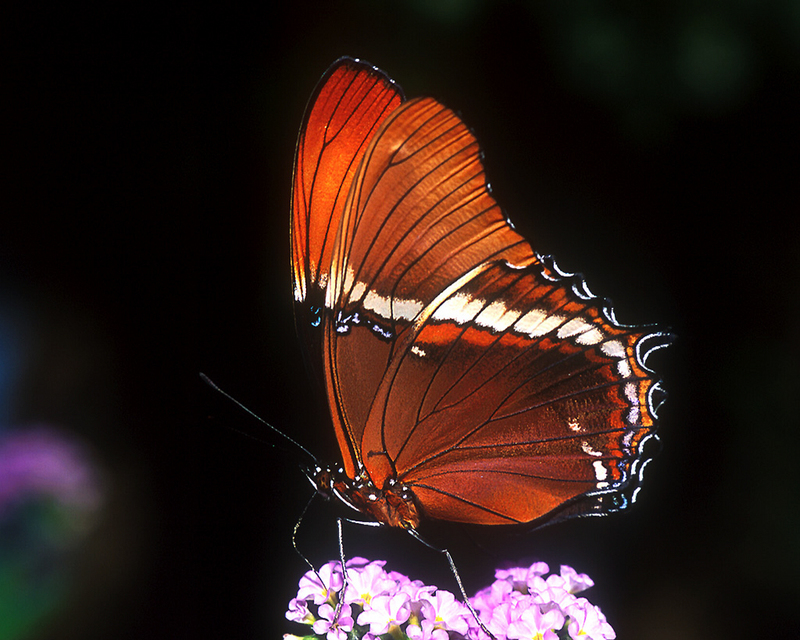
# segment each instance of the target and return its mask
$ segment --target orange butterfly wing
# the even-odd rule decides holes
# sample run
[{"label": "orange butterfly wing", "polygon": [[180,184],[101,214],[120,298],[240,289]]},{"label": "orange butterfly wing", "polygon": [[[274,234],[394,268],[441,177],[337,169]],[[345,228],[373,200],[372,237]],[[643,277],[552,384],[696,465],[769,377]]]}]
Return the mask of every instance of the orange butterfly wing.
[{"label": "orange butterfly wing", "polygon": [[432,99],[417,99],[396,106],[368,140],[341,207],[343,187],[335,185],[323,198],[335,201],[336,233],[331,242],[333,220],[311,221],[325,231],[318,287],[321,294],[322,360],[330,409],[349,479],[363,473],[379,491],[400,483],[410,488],[425,516],[455,521],[489,524],[528,522],[556,512],[564,516],[606,512],[618,507],[634,491],[645,460],[642,444],[653,433],[660,388],[645,365],[646,353],[669,342],[669,336],[619,325],[605,302],[591,295],[579,277],[567,277],[538,256],[506,220],[488,190],[477,140],[453,112]]}]

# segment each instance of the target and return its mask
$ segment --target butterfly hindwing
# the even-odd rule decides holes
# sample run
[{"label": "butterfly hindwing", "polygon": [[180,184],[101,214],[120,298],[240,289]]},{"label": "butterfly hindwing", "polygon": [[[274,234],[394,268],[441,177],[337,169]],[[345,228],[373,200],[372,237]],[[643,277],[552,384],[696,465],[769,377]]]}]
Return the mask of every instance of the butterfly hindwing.
[{"label": "butterfly hindwing", "polygon": [[[367,462],[374,451],[385,451],[393,462],[397,480],[413,488],[428,517],[486,524],[508,524],[533,521],[567,502],[590,493],[605,495],[634,488],[637,479],[629,467],[654,425],[654,382],[642,359],[640,343],[659,336],[616,324],[606,311],[602,300],[583,297],[541,265],[513,269],[503,262],[496,262],[428,311],[424,321],[394,357],[373,402],[362,441],[362,455]],[[585,500],[581,506],[589,514],[607,501]],[[380,476],[372,478],[378,486],[386,479]]]}]

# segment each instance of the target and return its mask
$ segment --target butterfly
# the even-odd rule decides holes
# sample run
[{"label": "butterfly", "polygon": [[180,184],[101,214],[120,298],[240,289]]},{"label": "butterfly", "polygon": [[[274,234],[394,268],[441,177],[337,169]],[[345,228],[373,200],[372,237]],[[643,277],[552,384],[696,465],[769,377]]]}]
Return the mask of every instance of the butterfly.
[{"label": "butterfly", "polygon": [[561,272],[551,258],[538,255],[509,222],[489,191],[477,139],[457,114],[432,98],[405,99],[401,88],[380,69],[356,59],[340,58],[323,75],[308,103],[298,138],[293,177],[291,232],[291,258],[295,319],[310,369],[324,386],[343,465],[315,466],[306,472],[320,493],[336,498],[380,524],[415,531],[423,519],[490,525],[550,522],[573,516],[601,515],[624,508],[634,500],[647,461],[646,442],[655,439],[656,411],[666,395],[646,363],[650,354],[672,341],[668,333],[619,324],[607,300],[592,295],[581,276]]}]

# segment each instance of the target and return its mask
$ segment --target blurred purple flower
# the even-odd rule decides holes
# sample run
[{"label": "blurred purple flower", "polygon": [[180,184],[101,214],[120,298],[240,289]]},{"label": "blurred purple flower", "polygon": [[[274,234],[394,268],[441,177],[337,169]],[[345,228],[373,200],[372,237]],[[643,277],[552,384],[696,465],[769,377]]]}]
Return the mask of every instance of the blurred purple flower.
[{"label": "blurred purple flower", "polygon": [[92,511],[99,505],[101,494],[97,473],[91,464],[85,451],[81,446],[52,428],[41,426],[7,431],[0,441],[0,518],[15,504],[33,497],[54,497],[59,503],[79,511]]},{"label": "blurred purple flower", "polygon": [[66,434],[53,427],[37,426],[0,431],[0,610],[0,634],[3,638],[29,636],[28,630],[40,626],[47,617],[66,603],[74,585],[73,572],[88,542],[86,535],[95,523],[103,496],[100,477],[86,450]]}]

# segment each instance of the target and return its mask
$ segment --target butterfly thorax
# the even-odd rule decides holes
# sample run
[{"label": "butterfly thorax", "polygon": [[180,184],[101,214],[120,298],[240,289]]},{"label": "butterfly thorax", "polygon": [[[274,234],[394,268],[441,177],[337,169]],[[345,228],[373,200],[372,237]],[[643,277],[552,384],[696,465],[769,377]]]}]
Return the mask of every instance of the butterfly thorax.
[{"label": "butterfly thorax", "polygon": [[420,522],[420,514],[413,491],[407,486],[390,477],[386,480],[382,489],[378,489],[364,470],[351,480],[341,467],[334,468],[329,466],[324,467],[317,465],[312,469],[307,470],[306,474],[321,496],[327,499],[335,497],[345,504],[359,512],[372,517],[378,522],[385,525],[407,529],[416,529]]}]

